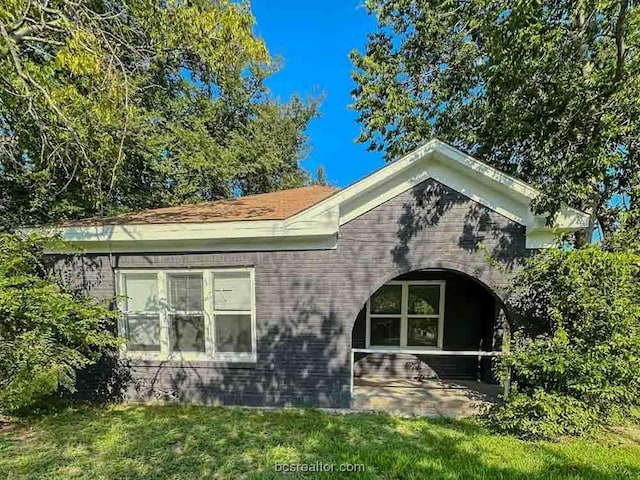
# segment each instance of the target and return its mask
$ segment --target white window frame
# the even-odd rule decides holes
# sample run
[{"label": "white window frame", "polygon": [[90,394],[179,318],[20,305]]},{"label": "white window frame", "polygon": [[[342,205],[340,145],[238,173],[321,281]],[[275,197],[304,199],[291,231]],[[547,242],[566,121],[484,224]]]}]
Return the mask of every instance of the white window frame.
[{"label": "white window frame", "polygon": [[[443,350],[444,326],[445,302],[445,290],[446,282],[443,280],[431,280],[427,281],[413,280],[405,281],[389,281],[385,285],[402,285],[400,314],[371,314],[370,303],[370,298],[366,303],[366,348],[374,347],[377,349],[382,349],[391,351],[414,350]],[[419,314],[408,314],[408,297],[409,287],[416,285],[434,285],[440,287],[439,306],[438,314],[429,315]],[[414,318],[438,318],[438,337],[436,346],[407,346],[408,322],[409,317]],[[371,345],[371,320],[372,317],[400,318],[400,346],[383,345]]]},{"label": "white window frame", "polygon": [[[118,322],[118,333],[121,338],[127,338],[125,315],[126,298],[120,293],[126,291],[124,281],[126,274],[155,274],[157,279],[160,329],[160,352],[129,350],[125,343],[121,348],[121,354],[129,358],[164,361],[210,361],[233,362],[248,362],[255,363],[257,359],[256,307],[255,294],[255,269],[251,267],[231,267],[227,268],[201,269],[116,269],[116,294],[119,295],[118,308],[121,313]],[[205,332],[205,352],[180,352],[171,350],[167,282],[168,275],[175,274],[193,274],[200,273],[203,277],[204,324]],[[251,306],[250,310],[215,310],[214,301],[214,281],[216,272],[249,272]],[[222,352],[215,352],[215,317],[225,315],[251,315],[251,353]]]}]

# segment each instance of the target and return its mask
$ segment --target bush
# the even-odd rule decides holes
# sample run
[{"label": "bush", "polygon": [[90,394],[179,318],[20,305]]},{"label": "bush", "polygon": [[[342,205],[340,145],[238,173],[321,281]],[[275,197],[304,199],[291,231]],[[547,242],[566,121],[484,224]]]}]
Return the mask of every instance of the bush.
[{"label": "bush", "polygon": [[74,391],[76,370],[84,367],[98,360],[105,349],[119,345],[119,341],[111,332],[117,313],[112,311],[105,305],[95,303],[85,296],[67,290],[50,275],[44,262],[43,249],[58,241],[35,237],[24,238],[3,233],[0,237],[0,411],[10,412],[30,410],[50,399],[62,389]]},{"label": "bush", "polygon": [[508,304],[515,316],[512,320],[513,333],[509,354],[502,359],[501,369],[512,368],[512,395],[509,401],[495,411],[492,416],[493,423],[502,430],[529,437],[585,434],[602,422],[612,421],[625,415],[640,400],[640,257],[630,252],[610,252],[594,246],[578,250],[553,250],[544,252],[531,259],[516,280]]}]

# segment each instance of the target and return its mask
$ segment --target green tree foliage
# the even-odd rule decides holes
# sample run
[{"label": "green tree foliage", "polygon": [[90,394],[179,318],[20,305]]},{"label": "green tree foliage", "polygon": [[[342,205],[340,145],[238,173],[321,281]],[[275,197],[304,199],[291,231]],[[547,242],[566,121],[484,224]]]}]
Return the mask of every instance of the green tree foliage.
[{"label": "green tree foliage", "polygon": [[264,80],[279,69],[279,61],[271,61],[264,42],[253,34],[254,21],[248,3],[225,0],[4,0],[0,5],[0,224],[6,228],[19,224],[32,224],[224,197],[237,193],[256,193],[302,184],[308,177],[298,164],[306,153],[305,126],[316,113],[316,100],[295,97],[286,104],[270,96]]},{"label": "green tree foliage", "polygon": [[74,392],[76,371],[98,360],[105,349],[117,346],[120,342],[111,334],[117,313],[61,286],[48,272],[42,252],[43,248],[50,247],[52,241],[35,237],[23,238],[14,235],[0,234],[0,411],[12,411],[31,408],[55,394],[61,388]]},{"label": "green tree foliage", "polygon": [[503,359],[504,366],[510,365],[513,373],[513,394],[508,402],[494,414],[495,424],[502,429],[532,437],[541,437],[585,433],[602,422],[613,420],[627,413],[631,407],[640,403],[640,256],[629,252],[611,252],[594,245],[583,249],[551,250],[532,258],[517,279],[510,298],[510,308],[516,315],[512,327],[514,331],[509,354]]},{"label": "green tree foliage", "polygon": [[[629,198],[631,209],[640,209],[640,7],[632,0],[553,2],[389,0],[369,0],[365,3],[378,22],[378,31],[369,35],[365,53],[353,52],[356,109],[362,126],[360,141],[369,143],[369,149],[384,150],[388,161],[435,136],[469,152],[483,160],[540,187],[546,195],[535,204],[537,211],[553,214],[563,202],[592,213],[592,222],[601,225],[606,239],[615,230],[622,205],[612,206],[612,198]],[[592,238],[590,230],[579,240],[584,244]]]},{"label": "green tree foliage", "polygon": [[633,210],[622,213],[619,228],[615,235],[609,237],[604,243],[603,247],[607,250],[621,252],[625,251],[640,255],[640,210]]}]

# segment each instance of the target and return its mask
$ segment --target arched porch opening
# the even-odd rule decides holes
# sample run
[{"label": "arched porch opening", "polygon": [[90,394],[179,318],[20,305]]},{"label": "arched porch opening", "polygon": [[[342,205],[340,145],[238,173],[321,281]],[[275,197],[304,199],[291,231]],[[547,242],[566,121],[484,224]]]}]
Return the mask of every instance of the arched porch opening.
[{"label": "arched porch opening", "polygon": [[[500,387],[494,372],[495,359],[501,352],[504,339],[509,330],[506,309],[498,294],[487,285],[466,273],[452,269],[433,268],[417,270],[402,274],[386,282],[371,294],[356,317],[352,331],[352,393],[360,387],[390,386],[413,388],[447,389],[475,389],[481,392],[477,397],[486,396],[495,401]],[[465,392],[473,396],[479,392]]]}]

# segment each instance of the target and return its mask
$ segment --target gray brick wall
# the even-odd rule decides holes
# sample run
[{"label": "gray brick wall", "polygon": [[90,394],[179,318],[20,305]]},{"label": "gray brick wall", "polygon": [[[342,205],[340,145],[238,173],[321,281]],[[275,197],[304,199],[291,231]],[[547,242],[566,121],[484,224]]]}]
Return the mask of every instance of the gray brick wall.
[{"label": "gray brick wall", "polygon": [[[97,298],[110,298],[114,293],[113,268],[255,266],[258,360],[256,364],[226,364],[218,362],[137,362],[131,366],[132,381],[128,393],[129,397],[139,399],[162,398],[214,403],[256,405],[309,405],[344,407],[349,405],[350,353],[353,326],[357,316],[368,297],[385,282],[403,273],[426,268],[446,268],[472,275],[495,290],[508,283],[512,272],[524,255],[525,228],[431,179],[340,227],[337,249],[318,251],[274,251],[270,252],[206,253],[87,255],[73,259],[58,259],[59,271],[71,281],[84,286]],[[490,254],[502,264],[501,268],[493,268],[487,258]]]}]

